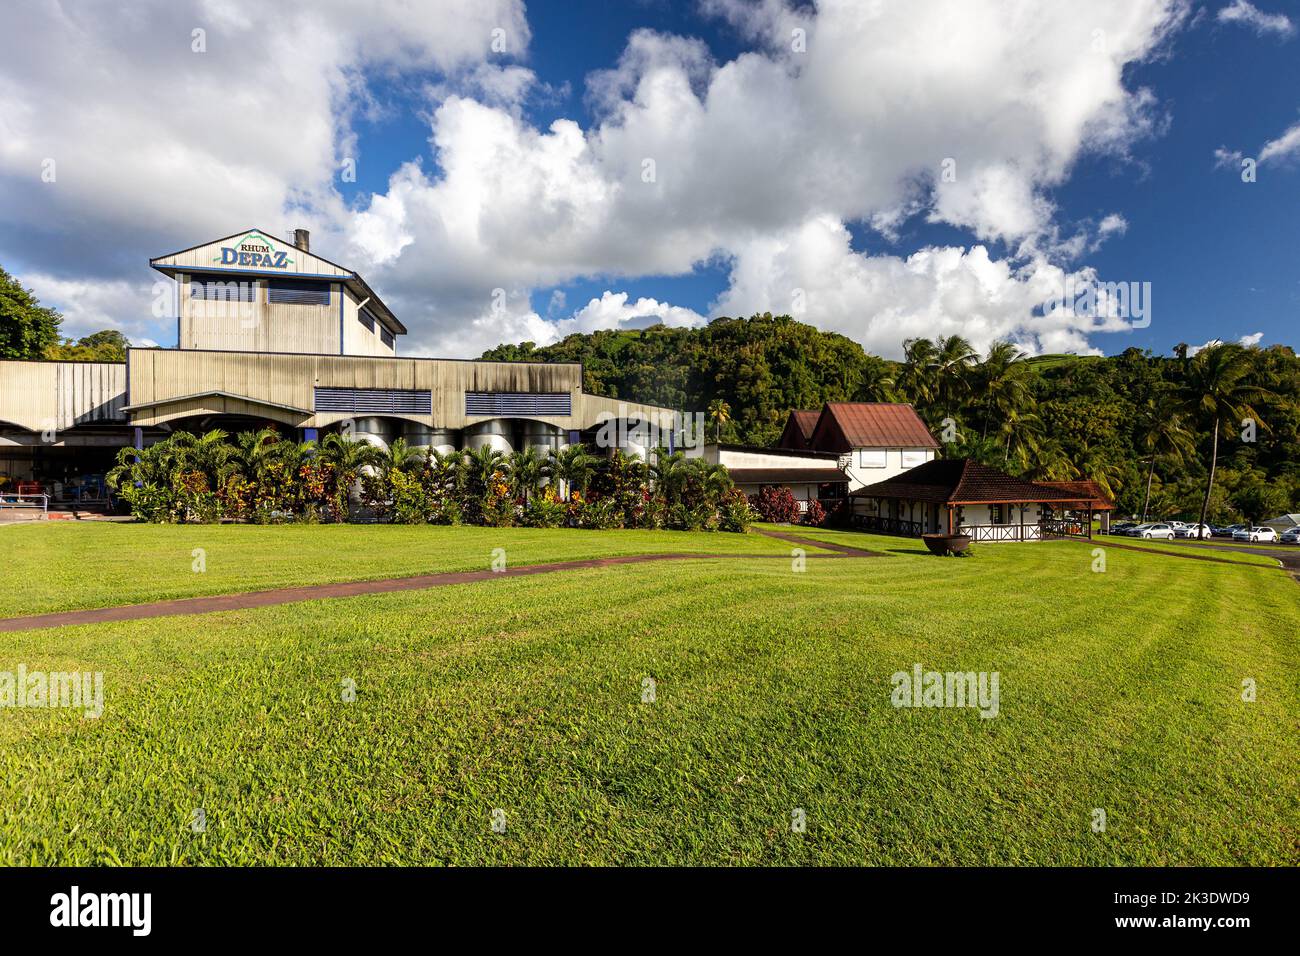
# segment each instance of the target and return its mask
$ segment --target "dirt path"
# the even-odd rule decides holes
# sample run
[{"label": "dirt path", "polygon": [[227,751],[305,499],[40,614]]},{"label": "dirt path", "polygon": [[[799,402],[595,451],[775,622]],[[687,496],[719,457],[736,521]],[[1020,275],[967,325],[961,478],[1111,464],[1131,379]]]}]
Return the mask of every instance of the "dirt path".
[{"label": "dirt path", "polygon": [[[134,620],[176,615],[189,615],[264,607],[296,602],[423,589],[511,577],[660,561],[712,559],[790,559],[783,554],[660,553],[567,561],[507,568],[501,571],[487,570],[437,573],[395,578],[325,584],[220,595],[163,600],[141,604],[74,610],[0,619],[0,633],[43,628]],[[828,549],[837,553],[814,555],[826,559],[879,556],[874,553],[774,532],[758,531],[763,534],[811,547]]]}]

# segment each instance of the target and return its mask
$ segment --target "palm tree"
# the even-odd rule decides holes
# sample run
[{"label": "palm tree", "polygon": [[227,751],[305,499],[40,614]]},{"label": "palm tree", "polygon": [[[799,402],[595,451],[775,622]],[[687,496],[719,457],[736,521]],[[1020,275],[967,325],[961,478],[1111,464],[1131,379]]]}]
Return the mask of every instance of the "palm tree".
[{"label": "palm tree", "polygon": [[649,470],[656,490],[669,504],[679,500],[690,475],[691,462],[699,459],[688,459],[681,450],[669,454],[666,448],[661,447],[657,449]]},{"label": "palm tree", "polygon": [[502,451],[489,445],[484,445],[465,453],[465,465],[468,479],[478,484],[480,488],[486,488],[491,482],[495,474],[509,475],[509,461]]},{"label": "palm tree", "polygon": [[1247,381],[1253,370],[1250,353],[1240,345],[1218,343],[1202,349],[1185,365],[1184,380],[1178,391],[1180,401],[1190,417],[1204,421],[1211,427],[1211,455],[1208,475],[1198,524],[1204,525],[1208,509],[1216,472],[1219,434],[1221,425],[1228,423],[1230,427],[1247,418],[1254,419],[1260,426],[1267,427],[1250,403],[1272,395],[1269,391]]},{"label": "palm tree", "polygon": [[968,341],[957,334],[937,341],[934,359],[934,397],[941,409],[952,415],[958,412],[970,390],[970,371],[978,356]]},{"label": "palm tree", "polygon": [[1032,478],[1042,481],[1071,481],[1080,477],[1080,471],[1057,437],[1053,436],[1040,436],[1034,431],[1031,438],[1032,448],[1032,467],[1028,470]]},{"label": "palm tree", "polygon": [[236,457],[241,467],[244,477],[251,481],[258,482],[263,481],[267,469],[278,453],[279,433],[274,429],[267,426],[255,432],[241,432],[236,437]]},{"label": "palm tree", "polygon": [[1164,458],[1180,462],[1194,455],[1194,437],[1186,425],[1183,416],[1170,407],[1173,403],[1172,396],[1166,393],[1158,393],[1148,398],[1139,409],[1137,424],[1137,444],[1149,461],[1141,518],[1146,523],[1151,497],[1152,484],[1157,459]]},{"label": "palm tree", "polygon": [[112,488],[120,488],[125,484],[165,487],[169,485],[173,474],[178,468],[176,449],[168,438],[142,449],[127,446],[119,449],[115,458],[115,465],[106,472],[106,481]]},{"label": "palm tree", "polygon": [[227,442],[228,433],[220,429],[212,429],[198,436],[188,432],[176,432],[168,439],[176,453],[177,463],[181,470],[200,473],[205,476],[211,488],[218,488],[224,479],[238,467],[235,448]]},{"label": "palm tree", "polygon": [[715,426],[715,442],[721,443],[721,427],[730,421],[731,408],[727,402],[721,399],[715,399],[708,405],[708,416]]},{"label": "palm tree", "polygon": [[377,448],[376,465],[385,472],[393,470],[406,472],[416,467],[424,457],[423,453],[411,447],[404,438],[398,437],[391,442],[386,450]]},{"label": "palm tree", "polygon": [[552,448],[545,466],[545,473],[560,484],[562,497],[568,498],[572,491],[585,493],[598,461],[595,457],[588,453],[583,445],[575,444],[557,451]]},{"label": "palm tree", "polygon": [[898,385],[904,396],[915,405],[929,408],[934,398],[933,391],[933,381],[931,373],[937,351],[933,342],[927,338],[916,338],[904,340],[904,357],[902,370],[898,377]]},{"label": "palm tree", "polygon": [[522,450],[514,453],[510,458],[509,467],[514,479],[517,491],[521,493],[526,505],[532,492],[537,491],[546,472],[545,462],[538,454],[535,446],[527,446]]},{"label": "palm tree", "polygon": [[997,412],[998,417],[1005,419],[1008,415],[1022,411],[1033,401],[1027,373],[1028,367],[1023,360],[1028,356],[1010,341],[998,341],[991,346],[986,358],[975,370],[975,376],[982,401],[985,407],[981,436],[987,436],[992,415]]},{"label": "palm tree", "polygon": [[1041,420],[1035,413],[1021,409],[1009,409],[1003,418],[998,430],[998,436],[1004,450],[1003,465],[1020,473],[1028,470],[1039,457],[1039,449],[1044,440]]},{"label": "palm tree", "polygon": [[362,468],[378,464],[381,452],[376,447],[364,441],[356,440],[339,433],[331,433],[322,440],[320,458],[330,469],[331,475],[329,491],[336,521],[343,521],[346,516],[346,496],[358,479]]}]

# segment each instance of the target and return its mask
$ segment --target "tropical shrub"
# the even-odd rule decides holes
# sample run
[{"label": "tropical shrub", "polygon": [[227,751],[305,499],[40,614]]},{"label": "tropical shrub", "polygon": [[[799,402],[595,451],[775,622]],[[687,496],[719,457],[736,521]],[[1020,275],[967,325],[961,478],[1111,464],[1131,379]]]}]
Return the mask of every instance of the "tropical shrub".
[{"label": "tropical shrub", "polygon": [[797,522],[800,514],[798,504],[789,488],[780,486],[766,485],[761,487],[759,493],[751,499],[754,509],[765,522],[790,523]]},{"label": "tropical shrub", "polygon": [[673,529],[745,531],[751,516],[749,505],[721,466],[660,449],[651,464],[619,452],[600,459],[577,447],[550,452],[543,459],[533,449],[509,455],[489,447],[447,454],[410,448],[400,438],[384,449],[332,433],[319,443],[285,440],[270,428],[237,435],[232,443],[220,430],[197,436],[179,432],[146,449],[122,448],[107,479],[140,520],[159,522],[213,522],[227,519],[261,524],[350,520],[357,506],[377,521],[407,524],[474,524],[492,526]]},{"label": "tropical shrub", "polygon": [[565,502],[560,501],[554,489],[548,486],[540,493],[532,496],[523,509],[522,522],[526,527],[545,528],[554,528],[563,526],[566,522],[568,510]]},{"label": "tropical shrub", "polygon": [[825,524],[827,520],[827,512],[820,502],[815,500],[810,502],[808,507],[803,516],[803,523],[810,526],[819,527]]},{"label": "tropical shrub", "polygon": [[748,497],[741,489],[732,488],[723,498],[720,514],[720,520],[719,529],[725,532],[746,533],[750,523],[753,519],[753,511]]}]

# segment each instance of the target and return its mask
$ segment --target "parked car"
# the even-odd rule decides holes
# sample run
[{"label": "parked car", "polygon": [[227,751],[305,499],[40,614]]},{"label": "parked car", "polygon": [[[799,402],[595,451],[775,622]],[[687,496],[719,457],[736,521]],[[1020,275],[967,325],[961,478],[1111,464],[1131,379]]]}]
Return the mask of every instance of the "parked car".
[{"label": "parked car", "polygon": [[1208,525],[1192,524],[1186,524],[1179,527],[1175,527],[1175,536],[1179,538],[1195,539],[1199,539],[1203,538],[1207,539],[1212,537],[1214,533],[1214,529]]},{"label": "parked car", "polygon": [[1187,526],[1186,524],[1180,520],[1171,519],[1164,523],[1169,524],[1172,529],[1176,531]]},{"label": "parked car", "polygon": [[1109,534],[1114,535],[1125,535],[1131,529],[1137,526],[1137,522],[1127,521],[1111,525],[1109,530]]},{"label": "parked car", "polygon": [[1277,534],[1274,528],[1265,526],[1258,526],[1251,528],[1244,528],[1234,533],[1233,539],[1237,541],[1264,542],[1277,542]]},{"label": "parked car", "polygon": [[1129,530],[1128,535],[1145,539],[1153,539],[1157,538],[1170,539],[1174,538],[1174,530],[1169,523],[1148,523]]},{"label": "parked car", "polygon": [[1216,530],[1216,534],[1219,534],[1224,537],[1233,537],[1237,531],[1248,530],[1247,525],[1238,524],[1235,524]]},{"label": "parked car", "polygon": [[1280,535],[1279,542],[1290,544],[1300,544],[1300,525],[1286,530]]}]

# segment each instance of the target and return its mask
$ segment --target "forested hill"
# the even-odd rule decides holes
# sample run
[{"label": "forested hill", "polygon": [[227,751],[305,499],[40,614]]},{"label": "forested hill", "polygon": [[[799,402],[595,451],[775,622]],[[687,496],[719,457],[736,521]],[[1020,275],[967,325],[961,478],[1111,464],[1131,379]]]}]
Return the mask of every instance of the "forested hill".
[{"label": "forested hill", "polygon": [[[1092,478],[1112,490],[1125,512],[1141,512],[1149,483],[1152,514],[1198,514],[1206,487],[1212,488],[1208,516],[1214,520],[1261,519],[1287,511],[1300,513],[1300,361],[1288,346],[1209,349],[1190,359],[1181,345],[1177,357],[1158,357],[1134,348],[1112,357],[1047,356],[1028,358],[1004,343],[979,356],[960,338],[909,341],[902,363],[869,355],[853,340],[783,317],[764,314],[747,319],[720,318],[701,328],[654,328],[575,334],[551,346],[502,345],[483,354],[484,360],[582,361],[588,393],[706,413],[726,440],[767,446],[778,438],[790,408],[816,409],[828,401],[911,401],[937,434],[940,421],[951,416],[960,426],[961,443],[945,448],[944,455],[966,454],[1015,473],[1042,480]],[[1253,441],[1242,440],[1241,418],[1260,421]],[[1218,448],[1215,482],[1208,483],[1212,449]],[[1220,422],[1218,446],[1212,439],[1215,418]],[[1213,403],[1203,400],[1206,389],[1216,392]]]},{"label": "forested hill", "polygon": [[747,319],[719,318],[703,328],[654,328],[575,334],[554,345],[538,348],[529,343],[499,346],[483,354],[484,359],[511,361],[581,361],[585,370],[584,389],[589,393],[690,411],[706,411],[717,399],[729,404],[731,421],[723,427],[723,435],[738,441],[767,445],[779,437],[789,408],[819,408],[826,401],[881,399],[883,384],[893,376],[893,363],[868,354],[853,340],[783,317],[763,315]]}]

